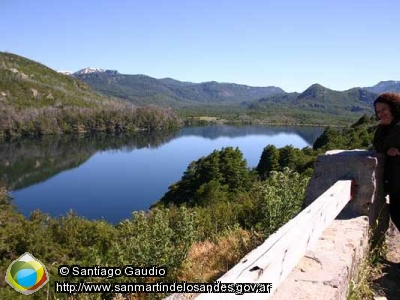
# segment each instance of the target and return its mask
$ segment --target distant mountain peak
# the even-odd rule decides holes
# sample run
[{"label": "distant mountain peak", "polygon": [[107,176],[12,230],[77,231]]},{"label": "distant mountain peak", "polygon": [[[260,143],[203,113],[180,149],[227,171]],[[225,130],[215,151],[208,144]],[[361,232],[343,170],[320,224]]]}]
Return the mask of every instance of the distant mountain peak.
[{"label": "distant mountain peak", "polygon": [[88,67],[83,69],[82,69],[74,73],[76,75],[87,74],[98,73],[102,73],[106,71],[106,70],[100,68],[96,68]]},{"label": "distant mountain peak", "polygon": [[307,97],[317,98],[320,97],[324,97],[324,96],[328,91],[332,91],[331,90],[317,83],[316,83],[312,85],[299,95],[299,99]]},{"label": "distant mountain peak", "polygon": [[379,94],[387,92],[395,92],[399,93],[400,91],[400,81],[390,80],[386,81],[381,81],[377,84],[375,86],[369,87],[364,87],[363,89],[374,93]]},{"label": "distant mountain peak", "polygon": [[399,84],[400,82],[400,81],[388,80],[390,81],[381,81],[375,86],[380,86],[390,84]]},{"label": "distant mountain peak", "polygon": [[329,89],[325,87],[320,84],[316,83],[313,84],[306,90],[311,89]]}]

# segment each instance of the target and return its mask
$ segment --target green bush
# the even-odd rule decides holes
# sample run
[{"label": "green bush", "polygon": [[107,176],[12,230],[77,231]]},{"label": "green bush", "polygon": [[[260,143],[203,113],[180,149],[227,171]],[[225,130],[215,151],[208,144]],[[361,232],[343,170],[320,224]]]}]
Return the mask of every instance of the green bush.
[{"label": "green bush", "polygon": [[287,168],[282,172],[273,171],[268,179],[259,186],[259,197],[253,213],[256,217],[256,223],[254,227],[265,235],[266,237],[273,233],[300,212],[303,201],[305,189],[307,185],[309,178],[302,175]]},{"label": "green bush", "polygon": [[[133,212],[133,220],[126,220],[122,222],[116,227],[117,231],[117,236],[112,244],[112,248],[108,254],[107,264],[111,265],[132,265],[140,267],[151,266],[162,266],[168,268],[168,275],[164,280],[176,280],[180,266],[184,263],[191,245],[196,237],[194,229],[194,220],[193,215],[185,208],[183,207],[176,210],[171,215],[169,209],[153,209],[149,213],[141,212]],[[146,280],[143,278],[135,278],[138,280]],[[173,220],[177,221],[174,223],[170,222]],[[132,281],[133,277],[128,279]]]}]

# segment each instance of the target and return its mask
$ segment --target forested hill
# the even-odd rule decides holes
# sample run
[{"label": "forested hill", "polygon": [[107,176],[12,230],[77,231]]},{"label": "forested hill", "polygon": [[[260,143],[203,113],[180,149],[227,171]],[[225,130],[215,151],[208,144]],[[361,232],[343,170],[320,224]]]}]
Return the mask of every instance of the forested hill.
[{"label": "forested hill", "polygon": [[359,111],[371,112],[373,102],[378,95],[367,90],[359,88],[354,88],[344,91],[337,91],[329,89],[318,84],[314,84],[301,93],[293,93],[282,95],[277,95],[261,99],[257,102],[264,104],[278,103],[281,105],[285,105],[289,104],[293,107],[304,109],[306,110],[315,108],[320,109],[333,109],[345,110],[354,112]]},{"label": "forested hill", "polygon": [[57,72],[41,64],[14,54],[0,52],[0,136],[40,135],[48,133],[67,132],[110,131],[116,131],[159,130],[178,126],[179,120],[172,111],[152,107],[140,108],[119,99],[105,96],[93,91],[89,86],[77,79]]},{"label": "forested hill", "polygon": [[281,88],[271,86],[267,87],[253,87],[230,83],[219,83],[215,81],[200,83],[183,82],[169,78],[157,79],[143,75],[124,75],[115,71],[105,70],[89,73],[81,72],[77,72],[72,75],[85,82],[97,91],[107,95],[121,98],[136,104],[154,104],[162,106],[177,108],[190,105],[209,104],[237,103],[253,101],[271,95],[285,93]]},{"label": "forested hill", "polygon": [[82,107],[97,107],[112,103],[112,101],[106,97],[93,91],[90,87],[75,78],[61,74],[39,63],[14,54],[0,52],[0,100],[2,105],[18,108],[67,107],[65,106]]},{"label": "forested hill", "polygon": [[329,89],[318,84],[314,84],[301,93],[288,93],[266,97],[252,103],[249,107],[249,111],[260,113],[275,115],[283,115],[287,118],[291,118],[305,122],[319,119],[319,123],[323,124],[334,123],[332,120],[341,121],[354,121],[362,115],[373,113],[373,102],[379,94],[371,92],[364,88],[354,88],[344,91],[337,91]]}]

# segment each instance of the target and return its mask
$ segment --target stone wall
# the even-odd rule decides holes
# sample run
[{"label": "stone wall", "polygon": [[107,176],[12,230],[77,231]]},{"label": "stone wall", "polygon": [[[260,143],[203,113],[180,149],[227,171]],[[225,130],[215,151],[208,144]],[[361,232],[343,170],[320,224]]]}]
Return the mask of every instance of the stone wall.
[{"label": "stone wall", "polygon": [[383,191],[383,171],[384,157],[373,152],[361,150],[345,151],[336,150],[328,152],[317,159],[313,176],[306,191],[306,196],[303,207],[307,207],[311,203],[339,179],[354,179],[354,197],[338,217],[324,233],[313,248],[306,255],[292,272],[279,287],[273,298],[274,300],[293,299],[346,299],[350,281],[354,278],[357,273],[359,264],[365,259],[370,246],[369,239],[372,235],[372,246],[376,245],[383,241],[384,233],[388,229],[389,219],[388,210]]},{"label": "stone wall", "polygon": [[343,179],[354,179],[354,198],[345,208],[339,216],[339,218],[344,219],[364,215],[369,217],[369,227],[375,229],[374,242],[379,243],[381,238],[388,228],[389,222],[389,215],[383,190],[383,174],[384,156],[373,151],[359,150],[344,151],[342,150],[335,150],[333,151],[328,151],[325,155],[319,156],[316,162],[313,176],[310,181],[305,196],[304,207],[307,206],[338,180]]}]

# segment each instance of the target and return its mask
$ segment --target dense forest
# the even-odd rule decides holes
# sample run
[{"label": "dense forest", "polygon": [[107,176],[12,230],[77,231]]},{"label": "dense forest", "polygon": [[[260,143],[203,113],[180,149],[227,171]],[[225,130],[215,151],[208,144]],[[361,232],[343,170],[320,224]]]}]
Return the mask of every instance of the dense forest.
[{"label": "dense forest", "polygon": [[[134,212],[131,218],[114,225],[101,221],[90,221],[71,212],[62,217],[53,218],[39,211],[33,211],[28,219],[22,216],[15,207],[7,192],[7,186],[3,184],[0,189],[0,279],[4,277],[8,265],[26,251],[31,253],[45,264],[50,274],[50,284],[30,297],[32,299],[50,299],[64,297],[53,293],[54,282],[58,280],[68,280],[76,282],[85,278],[60,278],[57,274],[57,267],[64,264],[78,264],[82,266],[122,266],[126,265],[145,266],[164,266],[169,270],[165,278],[149,277],[121,277],[114,279],[90,278],[91,282],[104,281],[154,282],[160,280],[166,282],[178,281],[199,282],[213,281],[228,270],[241,258],[298,213],[301,208],[305,189],[317,156],[327,150],[334,149],[370,148],[374,126],[374,117],[364,116],[354,124],[341,130],[327,128],[311,148],[298,149],[288,146],[279,149],[266,144],[256,168],[249,170],[240,150],[229,147],[218,150],[191,163],[179,181],[170,186],[168,192],[148,211]],[[157,294],[130,295],[100,294],[95,295],[76,294],[73,299],[159,299],[166,295]],[[1,279],[0,284],[0,299],[22,299],[26,297],[15,292]]]},{"label": "dense forest", "polygon": [[74,107],[58,109],[56,108],[27,108],[23,110],[19,110],[14,108],[0,108],[0,138],[9,139],[15,137],[36,137],[47,134],[74,133],[94,133],[99,132],[116,133],[146,131],[150,132],[155,131],[177,129],[181,124],[179,118],[171,111],[156,108],[142,107],[135,107],[123,104],[114,104],[106,108],[78,108]]}]

